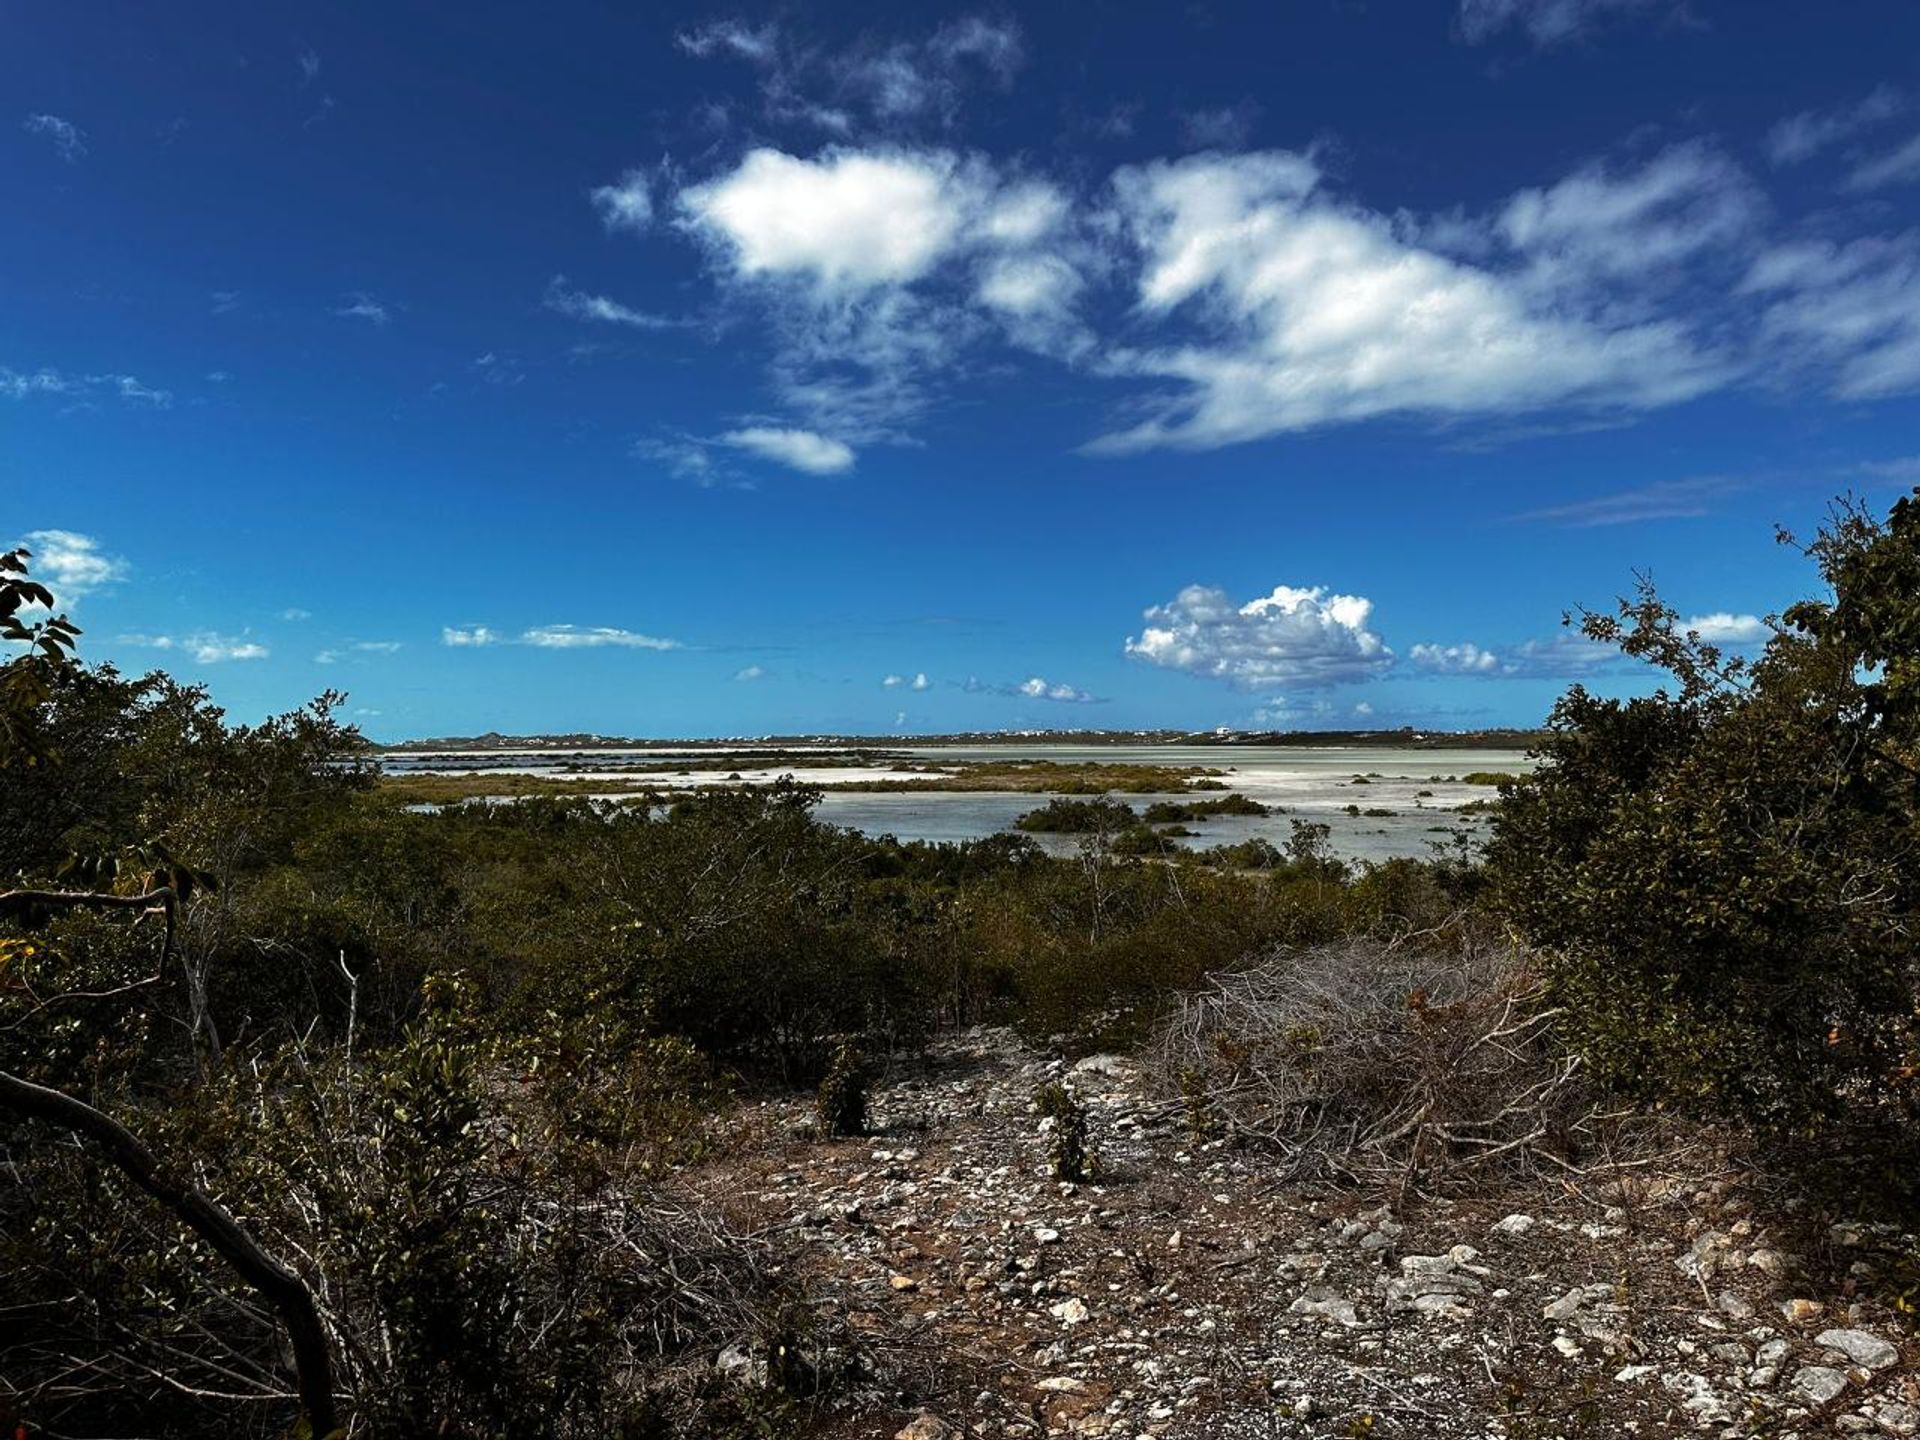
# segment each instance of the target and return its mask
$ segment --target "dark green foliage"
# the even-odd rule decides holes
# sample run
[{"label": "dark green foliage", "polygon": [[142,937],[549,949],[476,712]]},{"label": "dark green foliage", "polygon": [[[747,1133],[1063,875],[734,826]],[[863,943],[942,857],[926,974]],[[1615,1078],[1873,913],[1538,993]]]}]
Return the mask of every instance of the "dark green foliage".
[{"label": "dark green foliage", "polygon": [[1020,815],[1014,823],[1017,829],[1031,833],[1108,834],[1123,832],[1137,826],[1138,818],[1129,804],[1106,797],[1088,799],[1054,798],[1043,806]]},{"label": "dark green foliage", "polygon": [[836,1047],[826,1073],[819,1084],[816,1100],[816,1111],[821,1133],[836,1137],[856,1137],[866,1133],[867,1111],[868,1067],[855,1042],[846,1038]]},{"label": "dark green foliage", "polygon": [[1048,1152],[1050,1173],[1058,1182],[1083,1183],[1091,1180],[1097,1171],[1097,1161],[1090,1147],[1087,1112],[1070,1090],[1060,1082],[1050,1082],[1037,1089],[1034,1102],[1042,1117],[1051,1122],[1048,1131]]},{"label": "dark green foliage", "polygon": [[1220,798],[1186,802],[1154,802],[1148,806],[1142,818],[1150,824],[1203,820],[1217,816],[1258,817],[1270,813],[1269,807],[1244,795],[1232,794]]},{"label": "dark green foliage", "polygon": [[1920,589],[1909,585],[1920,557],[1920,506],[1904,499],[1884,524],[1847,508],[1810,548],[1834,594],[1793,607],[1762,657],[1749,664],[1687,634],[1648,585],[1615,616],[1586,616],[1584,630],[1666,670],[1672,685],[1650,697],[1618,702],[1574,687],[1555,709],[1536,773],[1509,786],[1487,857],[1499,901],[1527,937],[1545,949],[1568,1035],[1606,1080],[1649,1099],[1747,1116],[1776,1132],[1805,1132],[1848,1108],[1912,1107],[1915,1001],[1914,927],[1920,898],[1920,830],[1915,808],[1920,719],[1911,691],[1920,652]]}]

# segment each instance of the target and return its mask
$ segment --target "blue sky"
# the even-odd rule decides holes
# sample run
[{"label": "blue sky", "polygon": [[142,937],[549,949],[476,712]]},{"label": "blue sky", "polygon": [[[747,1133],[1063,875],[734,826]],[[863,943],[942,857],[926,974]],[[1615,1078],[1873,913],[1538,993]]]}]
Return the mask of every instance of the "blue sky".
[{"label": "blue sky", "polygon": [[1571,679],[1612,691],[1646,683],[1560,630],[1569,606],[1604,606],[1644,569],[1706,633],[1749,644],[1810,579],[1773,526],[1809,529],[1842,490],[1883,503],[1920,476],[1920,8],[1868,0],[1818,8],[1753,0],[1299,0],[1289,4],[968,8],[586,6],[6,5],[0,25],[0,542],[29,538],[97,658],[202,680],[246,719],[335,686],[377,738],[497,729],[674,735],[979,728],[1534,724]]}]

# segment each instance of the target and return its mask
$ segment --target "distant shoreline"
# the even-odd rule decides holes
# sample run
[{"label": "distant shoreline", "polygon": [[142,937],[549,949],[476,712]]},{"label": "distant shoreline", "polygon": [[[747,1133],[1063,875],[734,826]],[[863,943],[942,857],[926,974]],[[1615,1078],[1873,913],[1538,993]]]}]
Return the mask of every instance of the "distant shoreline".
[{"label": "distant shoreline", "polygon": [[905,736],[817,734],[685,738],[616,737],[578,733],[511,736],[494,732],[473,736],[419,738],[374,745],[376,753],[401,754],[431,751],[568,751],[591,752],[638,749],[736,753],[820,748],[881,752],[967,746],[1031,746],[1037,744],[1093,746],[1185,746],[1323,748],[1357,746],[1416,749],[1528,749],[1545,736],[1545,730],[1493,729],[1458,731],[1416,730],[1409,728],[1386,730],[1291,731],[1191,731],[1164,730],[969,732]]}]

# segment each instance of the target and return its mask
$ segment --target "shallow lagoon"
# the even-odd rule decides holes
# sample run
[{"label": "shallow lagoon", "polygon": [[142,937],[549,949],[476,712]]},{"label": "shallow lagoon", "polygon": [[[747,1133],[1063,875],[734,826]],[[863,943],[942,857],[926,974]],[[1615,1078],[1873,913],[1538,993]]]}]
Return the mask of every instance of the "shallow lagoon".
[{"label": "shallow lagoon", "polygon": [[[1519,773],[1532,767],[1522,752],[1479,749],[1421,749],[1367,746],[1283,747],[1034,745],[902,747],[890,752],[923,763],[1028,759],[1073,763],[1192,765],[1216,769],[1228,789],[1280,809],[1265,817],[1222,817],[1189,823],[1196,834],[1179,843],[1201,848],[1259,837],[1284,845],[1295,819],[1328,824],[1335,853],[1354,860],[1426,856],[1458,826],[1483,834],[1485,818],[1457,813],[1462,806],[1494,797],[1493,788],[1462,783],[1457,777],[1476,771]],[[797,771],[797,777],[826,791],[817,814],[824,821],[870,834],[937,842],[967,841],[1010,830],[1017,816],[1044,803],[1046,796],[1021,793],[849,791],[838,786],[894,774],[883,762],[871,768],[841,767]],[[536,752],[436,752],[429,766],[438,773],[593,773],[578,754],[546,757]],[[663,787],[771,781],[778,770],[730,772],[691,770],[684,774],[648,776]],[[1055,853],[1072,853],[1077,843],[1072,836],[1036,836]],[[1120,796],[1139,811],[1156,800],[1183,796]],[[388,759],[395,771],[429,767],[398,755]],[[1394,812],[1389,816],[1349,816],[1348,805]],[[644,759],[642,752],[621,752],[619,760]]]}]

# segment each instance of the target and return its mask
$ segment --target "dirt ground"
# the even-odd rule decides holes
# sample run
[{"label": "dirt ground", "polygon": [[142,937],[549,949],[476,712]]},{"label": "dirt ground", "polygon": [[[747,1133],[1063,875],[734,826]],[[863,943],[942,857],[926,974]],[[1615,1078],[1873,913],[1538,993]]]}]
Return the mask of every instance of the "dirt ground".
[{"label": "dirt ground", "polygon": [[[1677,1179],[1654,1166],[1552,1180],[1494,1181],[1486,1194],[1398,1197],[1276,1178],[1270,1156],[1189,1136],[1182,1117],[1123,1056],[1091,1056],[1071,1066],[995,1029],[955,1035],[875,1084],[866,1139],[816,1139],[806,1096],[751,1103],[739,1118],[743,1142],[691,1178],[710,1201],[789,1238],[826,1336],[837,1332],[864,1364],[821,1403],[820,1435],[949,1440],[956,1436],[1377,1437],[1381,1440],[1499,1437],[1915,1435],[1920,1432],[1920,1349],[1893,1313],[1854,1294],[1903,1239],[1865,1226],[1826,1226],[1760,1206],[1735,1174]],[[1063,1185],[1049,1175],[1047,1125],[1031,1105],[1036,1086],[1064,1079],[1087,1108],[1100,1169],[1094,1183]],[[749,1381],[758,1361],[738,1347],[715,1362]]]}]

